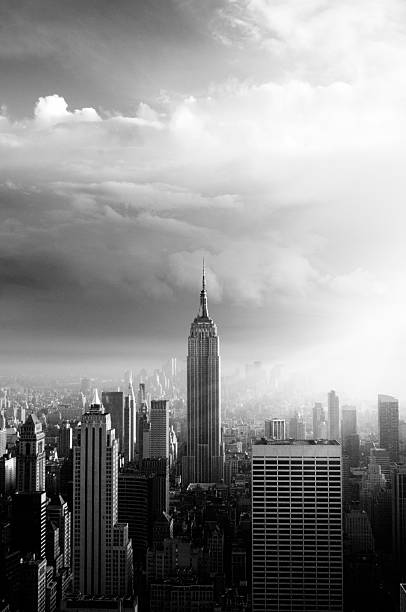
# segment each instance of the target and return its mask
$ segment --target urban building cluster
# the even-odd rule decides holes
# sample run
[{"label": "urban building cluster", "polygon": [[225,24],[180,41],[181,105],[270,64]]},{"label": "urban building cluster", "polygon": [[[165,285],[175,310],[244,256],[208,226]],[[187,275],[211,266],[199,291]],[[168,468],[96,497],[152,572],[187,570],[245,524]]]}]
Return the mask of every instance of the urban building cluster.
[{"label": "urban building cluster", "polygon": [[[376,431],[369,429],[368,418],[359,424],[360,412],[352,405],[341,405],[336,391],[328,392],[326,406],[321,402],[299,406],[260,403],[265,386],[260,362],[248,365],[245,374],[246,386],[255,390],[259,411],[239,411],[240,392],[221,391],[220,344],[217,326],[209,315],[204,271],[199,310],[189,331],[185,388],[175,357],[150,376],[145,370],[135,377],[128,371],[116,386],[83,378],[77,387],[26,388],[16,383],[0,390],[0,612],[113,611],[242,612],[406,610],[406,423],[399,419],[398,399],[379,394]],[[267,381],[278,398],[278,371]]]}]

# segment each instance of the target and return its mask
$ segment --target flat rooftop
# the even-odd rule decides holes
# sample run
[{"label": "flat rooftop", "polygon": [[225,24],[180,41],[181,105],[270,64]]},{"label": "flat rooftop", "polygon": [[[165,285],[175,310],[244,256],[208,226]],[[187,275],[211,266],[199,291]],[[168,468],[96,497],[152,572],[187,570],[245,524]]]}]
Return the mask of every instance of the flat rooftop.
[{"label": "flat rooftop", "polygon": [[311,439],[299,440],[295,439],[279,440],[274,440],[263,438],[255,441],[254,445],[291,446],[304,446],[327,445],[340,446],[340,444],[337,440],[317,439]]}]

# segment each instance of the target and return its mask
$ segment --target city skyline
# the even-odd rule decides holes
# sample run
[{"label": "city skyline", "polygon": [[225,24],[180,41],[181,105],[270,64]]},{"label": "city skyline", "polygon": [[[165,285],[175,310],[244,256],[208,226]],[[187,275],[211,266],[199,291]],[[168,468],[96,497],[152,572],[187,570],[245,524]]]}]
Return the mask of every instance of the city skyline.
[{"label": "city skyline", "polygon": [[313,0],[300,8],[293,0],[284,3],[211,0],[207,3],[180,0],[107,3],[62,6],[43,0],[35,8],[28,2],[3,4],[4,35],[0,44],[0,72],[2,79],[0,134],[0,221],[2,227],[0,253],[2,371],[53,372],[123,368],[141,354],[149,364],[163,361],[163,355],[184,355],[184,325],[191,308],[202,256],[206,257],[208,281],[224,341],[223,357],[226,370],[256,359],[270,364],[281,363],[325,388],[350,388],[373,396],[385,387],[398,396],[406,396],[401,374],[405,342],[404,308],[406,289],[400,263],[406,256],[402,230],[404,223],[403,115],[405,32],[394,25],[405,20],[401,1],[375,2],[373,10],[362,1],[334,6],[324,0]]}]

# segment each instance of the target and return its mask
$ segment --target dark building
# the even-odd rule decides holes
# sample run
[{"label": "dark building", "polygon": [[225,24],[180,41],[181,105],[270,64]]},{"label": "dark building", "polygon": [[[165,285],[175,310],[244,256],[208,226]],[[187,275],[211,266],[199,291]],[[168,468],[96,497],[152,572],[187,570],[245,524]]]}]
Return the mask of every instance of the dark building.
[{"label": "dark building", "polygon": [[12,536],[14,549],[19,550],[22,556],[26,554],[35,554],[36,559],[45,558],[46,542],[46,516],[47,500],[45,492],[25,493],[18,492],[13,495],[12,502]]},{"label": "dark building", "polygon": [[384,395],[378,395],[378,413],[379,441],[380,447],[385,449],[388,451],[391,462],[398,462],[399,456],[399,413],[398,400],[392,396]]},{"label": "dark building", "polygon": [[200,306],[198,314],[191,325],[188,343],[187,370],[187,421],[188,425],[187,446],[187,456],[182,458],[182,481],[184,485],[191,483],[208,483],[221,481],[223,477],[224,459],[222,450],[221,429],[220,368],[219,338],[216,325],[209,315],[208,310],[205,272],[203,267],[202,289],[200,295]]}]

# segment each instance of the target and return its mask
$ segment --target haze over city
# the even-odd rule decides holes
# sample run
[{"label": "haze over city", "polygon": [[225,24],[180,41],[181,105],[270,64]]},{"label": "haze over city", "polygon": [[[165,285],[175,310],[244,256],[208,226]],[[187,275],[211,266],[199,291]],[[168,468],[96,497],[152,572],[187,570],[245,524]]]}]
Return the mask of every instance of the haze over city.
[{"label": "haze over city", "polygon": [[185,358],[188,329],[198,307],[202,257],[206,259],[209,306],[221,331],[223,370],[226,374],[253,360],[284,365],[287,370],[314,381],[315,389],[337,388],[356,396],[374,398],[379,391],[406,397],[403,372],[405,363],[404,188],[406,56],[405,5],[399,0],[331,3],[323,0],[268,2],[261,0],[162,1],[61,3],[43,0],[39,3],[3,1],[1,11],[0,62],[2,113],[0,119],[0,336],[2,373],[94,374],[159,364],[172,355]]}]

